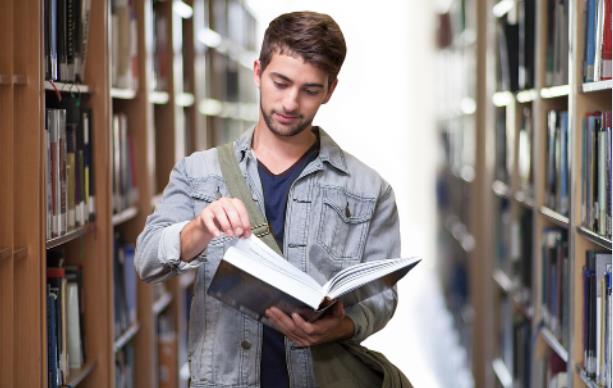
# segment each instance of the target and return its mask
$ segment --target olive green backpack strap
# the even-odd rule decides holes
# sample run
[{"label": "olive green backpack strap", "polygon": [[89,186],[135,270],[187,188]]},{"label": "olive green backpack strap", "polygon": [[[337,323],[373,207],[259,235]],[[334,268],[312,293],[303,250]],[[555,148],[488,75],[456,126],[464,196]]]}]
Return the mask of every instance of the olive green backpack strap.
[{"label": "olive green backpack strap", "polygon": [[267,220],[253,199],[244,177],[240,169],[234,153],[234,148],[232,143],[229,143],[217,148],[219,161],[223,177],[231,197],[240,199],[244,204],[247,210],[254,234],[261,239],[272,249],[282,256],[282,253],[272,234]]}]

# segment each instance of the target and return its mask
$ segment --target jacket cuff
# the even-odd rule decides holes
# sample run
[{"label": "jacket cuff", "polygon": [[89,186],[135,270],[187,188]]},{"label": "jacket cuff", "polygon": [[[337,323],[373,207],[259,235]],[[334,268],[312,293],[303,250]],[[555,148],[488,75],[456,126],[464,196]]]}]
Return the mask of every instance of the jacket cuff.
[{"label": "jacket cuff", "polygon": [[353,336],[350,340],[360,344],[361,342],[368,337],[368,323],[367,318],[362,308],[357,304],[345,310],[346,315],[353,321],[354,327],[354,331]]},{"label": "jacket cuff", "polygon": [[177,272],[184,272],[198,267],[202,263],[198,260],[193,260],[190,262],[181,261],[180,256],[180,235],[183,229],[190,221],[183,221],[171,225],[163,229],[158,247],[158,255],[160,263],[170,267]]}]

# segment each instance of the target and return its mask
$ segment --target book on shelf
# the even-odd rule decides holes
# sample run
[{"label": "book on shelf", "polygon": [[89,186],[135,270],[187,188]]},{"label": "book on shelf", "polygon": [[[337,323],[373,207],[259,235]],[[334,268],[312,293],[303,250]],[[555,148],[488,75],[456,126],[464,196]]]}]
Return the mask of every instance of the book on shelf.
[{"label": "book on shelf", "polygon": [[54,250],[47,253],[48,263],[46,270],[47,286],[47,309],[48,372],[50,387],[59,387],[66,384],[71,370],[81,368],[85,360],[83,328],[83,313],[81,271],[80,267],[65,265],[65,256],[63,250]]},{"label": "book on shelf", "polygon": [[497,30],[498,40],[497,38],[498,62],[498,90],[505,91],[515,91],[519,90],[518,78],[519,74],[519,33],[518,14],[516,9],[517,3],[514,4],[514,9],[498,22]]},{"label": "book on shelf", "polygon": [[585,32],[583,63],[583,78],[585,82],[591,82],[611,79],[613,63],[612,64],[611,15],[611,0],[586,0],[584,20]]},{"label": "book on shelf", "polygon": [[581,182],[581,221],[582,225],[593,232],[610,239],[612,234],[611,207],[611,181],[612,177],[611,160],[611,149],[612,145],[611,136],[611,112],[590,112],[583,118],[582,133]]},{"label": "book on shelf", "polygon": [[46,233],[47,239],[61,236],[91,221],[95,215],[92,155],[93,149],[91,139],[92,134],[91,121],[91,112],[88,108],[78,105],[73,98],[68,98],[59,103],[50,103],[46,111],[44,145],[45,143],[45,156],[46,208],[47,218]]},{"label": "book on shelf", "polygon": [[543,357],[539,357],[536,362],[534,367],[536,387],[559,388],[568,388],[568,381],[567,366],[565,362],[558,354],[553,351],[548,349]]},{"label": "book on shelf", "polygon": [[559,228],[547,228],[543,230],[542,250],[541,297],[541,306],[543,321],[545,324],[564,347],[568,347],[570,296],[570,268],[568,252],[568,240],[566,231]]},{"label": "book on shelf", "polygon": [[113,87],[124,89],[135,90],[138,88],[138,37],[137,33],[138,29],[136,15],[134,7],[134,2],[130,0],[113,0],[111,6],[111,82]]},{"label": "book on shelf", "polygon": [[115,364],[114,374],[115,378],[115,387],[120,388],[130,388],[135,386],[135,375],[136,363],[135,350],[133,344],[127,344],[115,354],[114,360]]},{"label": "book on shelf", "polygon": [[511,233],[512,223],[512,218],[510,202],[507,198],[497,198],[496,205],[496,215],[494,224],[495,244],[495,250],[497,262],[496,266],[506,274],[512,277],[512,264],[511,260],[512,256],[512,237]]},{"label": "book on shelf", "polygon": [[154,50],[153,70],[154,74],[152,85],[152,89],[160,91],[168,90],[169,85],[170,71],[168,67],[170,53],[168,46],[170,32],[168,27],[169,22],[166,17],[162,15],[162,11],[159,7],[164,5],[160,2],[154,3],[153,16]]},{"label": "book on shelf", "polygon": [[551,110],[547,115],[546,165],[546,174],[545,197],[547,206],[563,215],[568,216],[570,208],[570,172],[569,155],[570,151],[568,116],[568,112]]},{"label": "book on shelf", "polygon": [[520,185],[520,189],[524,192],[527,197],[532,198],[533,196],[533,173],[532,138],[533,134],[532,123],[532,110],[531,106],[524,106],[521,110],[521,116],[518,140],[518,169]]},{"label": "book on shelf", "polygon": [[611,279],[612,256],[610,252],[586,251],[586,263],[583,269],[583,295],[584,299],[583,322],[583,345],[584,355],[583,366],[587,376],[601,386],[605,385],[608,378],[610,387],[611,369]]},{"label": "book on shelf", "polygon": [[535,26],[536,0],[520,0],[518,6],[519,43],[518,64],[518,86],[520,90],[530,89],[534,87],[535,63]]},{"label": "book on shelf", "polygon": [[91,6],[91,0],[44,0],[44,40],[45,80],[71,82],[83,82],[89,30],[89,17]]},{"label": "book on shelf", "polygon": [[132,137],[128,129],[128,120],[126,115],[122,113],[115,113],[113,117],[112,125],[113,129],[112,142],[112,171],[113,193],[113,212],[118,213],[134,205],[138,199],[138,188],[136,180],[135,165],[133,153],[134,149]]},{"label": "book on shelf", "polygon": [[129,329],[131,325],[137,321],[137,277],[134,266],[134,245],[123,243],[118,233],[115,233],[114,244],[113,267],[113,287],[114,309],[114,331],[116,339]]},{"label": "book on shelf", "polygon": [[232,241],[219,265],[207,291],[208,294],[254,318],[265,322],[265,312],[267,308],[274,306],[289,314],[296,312],[309,321],[315,320],[324,314],[331,306],[340,301],[347,307],[393,286],[421,260],[414,258],[388,259],[357,264],[341,270],[323,285],[288,262],[255,236]]},{"label": "book on shelf", "polygon": [[495,178],[500,181],[506,183],[510,182],[510,171],[512,171],[512,149],[510,149],[513,145],[513,136],[511,128],[508,128],[506,124],[506,109],[502,108],[498,108],[496,111],[496,125],[495,123],[496,133],[495,140],[496,146],[495,165],[496,163],[495,174]]},{"label": "book on shelf", "polygon": [[569,66],[569,10],[568,0],[547,0],[546,10],[547,12],[547,24],[545,68],[545,85],[550,86],[563,85],[568,84],[569,80],[568,66]]},{"label": "book on shelf", "polygon": [[510,246],[511,272],[513,279],[519,280],[519,285],[521,286],[522,294],[520,298],[524,299],[531,290],[532,278],[532,218],[533,220],[532,210],[528,209],[520,209],[519,213],[512,223],[511,228]]}]

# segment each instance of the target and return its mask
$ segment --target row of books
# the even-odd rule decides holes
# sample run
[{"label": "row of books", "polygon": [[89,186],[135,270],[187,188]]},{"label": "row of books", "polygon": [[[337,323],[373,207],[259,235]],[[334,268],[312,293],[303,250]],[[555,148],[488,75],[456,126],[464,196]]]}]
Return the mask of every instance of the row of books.
[{"label": "row of books", "polygon": [[138,46],[137,21],[133,0],[112,0],[111,5],[111,80],[112,86],[118,88],[136,90],[138,86]]},{"label": "row of books", "polygon": [[45,148],[46,161],[45,165],[46,187],[46,211],[47,215],[46,234],[48,239],[61,236],[91,221],[95,215],[95,196],[93,170],[93,154],[92,123],[91,110],[79,105],[70,97],[56,107],[46,109]]},{"label": "row of books", "polygon": [[568,335],[570,308],[570,268],[568,252],[568,239],[566,230],[555,228],[547,228],[543,230],[542,239],[542,257],[541,302],[543,322],[558,339],[564,347],[568,349]]},{"label": "row of books", "polygon": [[135,388],[135,366],[136,362],[134,345],[128,344],[115,353],[115,388]]},{"label": "row of books", "polygon": [[611,111],[607,112],[596,112],[587,114],[583,119],[582,132],[581,184],[581,221],[582,225],[600,235],[610,238],[612,233],[611,216],[611,186],[612,172],[611,165],[612,161],[611,154],[612,141],[611,136]]},{"label": "row of books", "polygon": [[585,36],[583,78],[585,82],[597,81],[611,79],[612,75],[612,45],[611,14],[612,10],[611,5],[611,0],[585,0]]},{"label": "row of books", "polygon": [[44,0],[44,33],[45,79],[49,80],[69,82],[82,82],[84,78],[85,59],[86,58],[91,4],[91,0]]},{"label": "row of books", "polygon": [[513,7],[504,18],[500,20],[497,26],[497,52],[498,56],[497,77],[497,90],[514,91],[533,88],[534,84],[535,64],[534,56],[535,50],[535,0],[521,0],[513,3]]},{"label": "row of books", "polygon": [[570,146],[570,136],[568,118],[568,112],[551,110],[547,115],[546,157],[546,171],[545,202],[548,207],[555,210],[563,215],[568,216],[570,208],[570,166],[569,162]]},{"label": "row of books", "polygon": [[112,171],[113,193],[113,212],[118,213],[128,208],[136,203],[138,199],[138,189],[136,180],[134,146],[132,138],[128,130],[128,120],[126,115],[122,113],[115,113],[113,116],[112,127],[113,131],[112,140]]},{"label": "row of books", "polygon": [[583,269],[583,292],[584,296],[583,331],[584,369],[589,378],[593,379],[600,387],[611,387],[612,370],[611,365],[611,346],[612,312],[611,308],[612,294],[612,256],[610,252],[586,251],[586,263]]},{"label": "row of books", "polygon": [[535,376],[535,387],[560,388],[568,388],[569,386],[568,382],[567,367],[566,363],[558,354],[548,348],[542,358],[537,358],[534,368]]},{"label": "row of books", "polygon": [[47,289],[46,293],[47,303],[47,335],[48,375],[49,387],[55,388],[64,386],[67,382],[71,369],[78,369],[83,366],[85,359],[83,328],[84,330],[82,291],[82,273],[79,267],[65,265],[64,251],[50,251],[48,255],[47,278]]},{"label": "row of books", "polygon": [[545,67],[545,85],[549,86],[562,85],[568,84],[569,80],[568,66],[569,64],[569,4],[568,0],[547,0],[546,10],[547,14],[546,46]]},{"label": "row of books", "polygon": [[256,48],[256,19],[242,3],[240,0],[230,0],[226,1],[211,1],[212,9],[210,14],[211,18],[209,21],[211,28],[224,37],[241,46],[253,52]]},{"label": "row of books", "polygon": [[114,238],[113,267],[113,291],[114,313],[114,328],[115,338],[117,338],[127,331],[131,325],[137,322],[137,278],[134,266],[134,245],[123,243],[118,233],[116,233]]},{"label": "row of books", "polygon": [[500,356],[516,385],[527,388],[530,386],[530,371],[532,352],[532,339],[531,334],[532,330],[530,320],[520,314],[515,313],[510,298],[506,297],[500,301],[499,334]]}]

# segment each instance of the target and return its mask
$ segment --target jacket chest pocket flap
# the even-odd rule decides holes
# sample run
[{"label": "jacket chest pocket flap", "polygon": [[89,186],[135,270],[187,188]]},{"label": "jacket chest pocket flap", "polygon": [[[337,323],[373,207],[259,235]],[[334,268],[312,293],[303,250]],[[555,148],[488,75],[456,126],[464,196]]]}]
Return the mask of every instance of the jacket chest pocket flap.
[{"label": "jacket chest pocket flap", "polygon": [[317,240],[326,250],[332,258],[347,260],[351,262],[358,261],[362,255],[369,225],[372,218],[375,206],[375,198],[370,198],[351,193],[342,188],[332,187],[322,187],[322,208],[317,236]]},{"label": "jacket chest pocket flap", "polygon": [[189,183],[189,194],[193,201],[194,211],[197,216],[205,206],[224,196],[227,196],[227,192],[223,178],[216,176],[207,176],[209,177],[192,178]]}]

